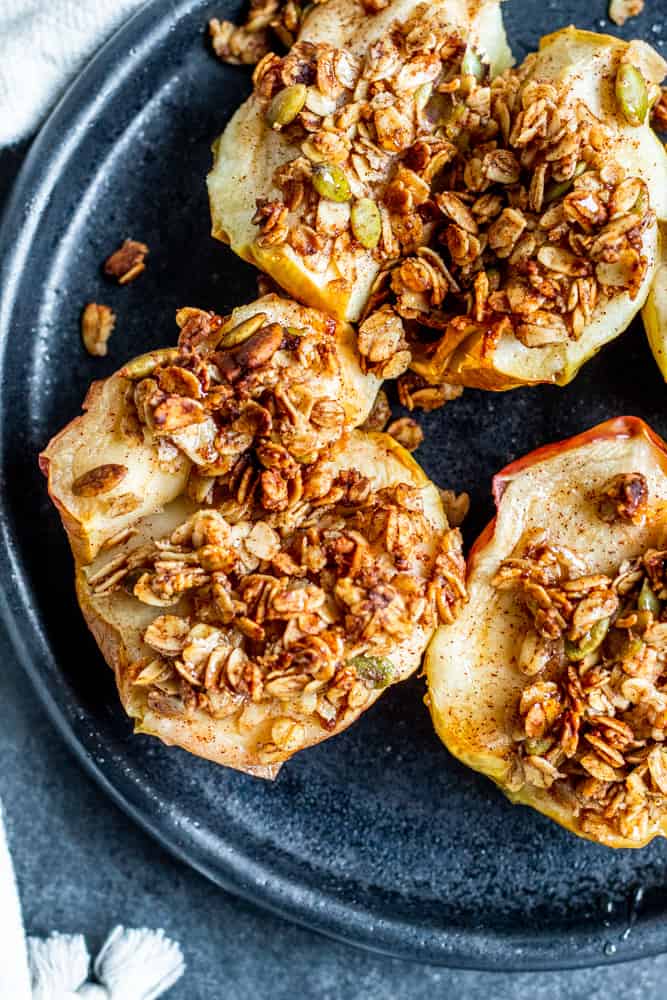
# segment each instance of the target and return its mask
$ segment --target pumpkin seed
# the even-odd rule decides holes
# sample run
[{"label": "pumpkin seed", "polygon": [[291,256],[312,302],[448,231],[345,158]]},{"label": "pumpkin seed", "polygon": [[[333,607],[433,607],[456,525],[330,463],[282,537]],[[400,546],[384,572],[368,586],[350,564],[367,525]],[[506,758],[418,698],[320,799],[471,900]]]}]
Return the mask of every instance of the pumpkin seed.
[{"label": "pumpkin seed", "polygon": [[217,345],[220,349],[225,349],[237,346],[245,341],[264,325],[268,319],[266,313],[257,313],[223,333]]},{"label": "pumpkin seed", "polygon": [[547,738],[529,738],[524,741],[524,748],[527,755],[534,756],[543,756],[550,750],[554,743],[553,739]]},{"label": "pumpkin seed", "polygon": [[307,87],[300,82],[287,87],[277,93],[272,100],[266,115],[267,122],[271,128],[278,129],[291,123],[304,107],[307,95]]},{"label": "pumpkin seed", "polygon": [[351,190],[347,179],[342,169],[336,165],[324,162],[314,165],[312,173],[312,183],[317,193],[322,197],[335,202],[348,202],[351,198]]},{"label": "pumpkin seed", "polygon": [[644,123],[648,110],[648,91],[645,79],[637,67],[629,63],[623,62],[620,66],[617,74],[615,86],[616,99],[625,118],[632,126],[638,126]]},{"label": "pumpkin seed", "polygon": [[173,363],[178,359],[180,352],[178,348],[163,348],[148,352],[135,358],[130,361],[121,369],[120,374],[127,378],[135,380],[142,379],[149,375],[156,367]]},{"label": "pumpkin seed", "polygon": [[565,639],[565,652],[568,659],[575,662],[582,660],[588,655],[596,650],[604,640],[608,630],[610,622],[609,618],[603,618],[594,624],[589,631],[576,642],[569,639]]},{"label": "pumpkin seed", "polygon": [[461,72],[463,76],[472,76],[479,82],[483,79],[484,69],[481,60],[473,48],[467,47],[461,63]]},{"label": "pumpkin seed", "polygon": [[352,667],[360,678],[365,681],[370,683],[373,688],[385,688],[391,681],[394,674],[394,666],[391,660],[385,657],[359,655],[348,661],[348,665]]},{"label": "pumpkin seed", "polygon": [[350,220],[352,231],[356,239],[367,249],[374,249],[379,243],[382,227],[381,215],[376,203],[371,198],[361,198],[352,205]]},{"label": "pumpkin seed", "polygon": [[576,166],[575,171],[572,178],[561,182],[551,182],[547,187],[544,198],[545,205],[563,196],[569,191],[572,186],[574,179],[578,177],[585,171],[587,166],[585,162],[581,161]]},{"label": "pumpkin seed", "polygon": [[650,585],[649,580],[645,578],[640,591],[637,604],[639,611],[650,611],[655,618],[659,616],[661,609],[661,604]]}]

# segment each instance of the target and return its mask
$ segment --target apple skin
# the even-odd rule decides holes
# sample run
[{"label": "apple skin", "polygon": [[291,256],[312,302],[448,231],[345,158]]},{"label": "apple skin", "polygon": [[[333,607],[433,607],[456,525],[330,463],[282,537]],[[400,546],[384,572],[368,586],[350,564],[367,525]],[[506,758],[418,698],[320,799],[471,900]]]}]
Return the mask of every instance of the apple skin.
[{"label": "apple skin", "polygon": [[[467,562],[469,603],[452,625],[439,627],[424,658],[428,690],[426,699],[436,731],[449,751],[466,765],[492,779],[513,803],[530,806],[579,836],[614,847],[640,848],[658,836],[667,836],[667,818],[652,828],[644,840],[627,839],[613,832],[597,838],[580,830],[572,811],[545,791],[525,784],[518,792],[507,789],[514,752],[506,716],[525,680],[510,663],[517,640],[529,623],[525,612],[510,607],[512,598],[496,598],[489,582],[500,562],[512,552],[514,539],[504,540],[510,522],[516,521],[514,536],[539,522],[555,525],[555,541],[561,541],[570,521],[570,540],[582,529],[585,533],[580,556],[586,555],[587,571],[607,571],[628,555],[665,540],[665,527],[622,525],[612,527],[587,515],[583,499],[595,477],[613,464],[612,474],[627,466],[628,461],[650,478],[651,496],[655,496],[655,512],[664,522],[667,515],[667,445],[642,419],[622,415],[571,438],[543,446],[510,464],[493,477],[493,494],[497,513],[472,546]],[[564,482],[554,495],[557,499],[570,498],[572,517],[563,514],[562,502],[554,506],[549,491],[550,476],[560,476],[569,466],[576,470],[588,470],[593,479],[579,489],[577,483]],[[535,489],[535,512],[521,490]],[[601,541],[598,551],[591,553],[591,540],[597,533]],[[530,524],[529,513],[537,518]]]}]

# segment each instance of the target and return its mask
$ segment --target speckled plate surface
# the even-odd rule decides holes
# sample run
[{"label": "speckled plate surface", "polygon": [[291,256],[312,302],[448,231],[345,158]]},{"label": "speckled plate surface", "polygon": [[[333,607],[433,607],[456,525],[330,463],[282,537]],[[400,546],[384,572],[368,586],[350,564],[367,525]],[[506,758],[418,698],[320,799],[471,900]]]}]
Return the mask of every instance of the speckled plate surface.
[{"label": "speckled plate surface", "polygon": [[[438,743],[423,705],[423,682],[417,678],[392,690],[349,732],[299,756],[270,784],[228,771],[132,734],[116,699],[112,678],[79,616],[73,593],[70,552],[37,468],[37,453],[54,431],[77,413],[89,381],[108,374],[132,354],[160,345],[171,334],[175,307],[186,303],[225,311],[255,294],[253,271],[209,237],[204,176],[210,161],[209,145],[250,87],[247,70],[221,66],[206,49],[206,18],[237,12],[226,0],[153,0],[97,55],[49,120],[28,157],[7,213],[0,242],[3,299],[0,317],[0,442],[2,449],[2,603],[17,655],[66,740],[109,795],[170,850],[220,884],[289,918],[355,944],[422,961],[492,969],[546,968],[600,963],[655,953],[667,948],[667,843],[656,843],[640,852],[609,851],[569,835],[539,815],[508,804],[487,780],[461,767]],[[574,384],[565,390],[539,388],[498,395],[467,391],[460,401],[423,418],[427,437],[419,457],[437,482],[472,493],[469,540],[490,516],[490,476],[521,453],[620,413],[636,413],[667,435],[666,391],[637,325],[586,366]],[[509,36],[518,57],[544,33],[572,21],[586,28],[608,29],[605,1],[509,0],[505,8]],[[104,283],[99,262],[127,235],[146,241],[151,249],[147,273],[126,289]],[[89,359],[80,347],[78,321],[83,302],[107,301],[119,315],[108,359]],[[657,44],[667,34],[664,7],[660,0],[647,0],[646,13],[625,27]],[[137,872],[138,891],[151,872]]]}]

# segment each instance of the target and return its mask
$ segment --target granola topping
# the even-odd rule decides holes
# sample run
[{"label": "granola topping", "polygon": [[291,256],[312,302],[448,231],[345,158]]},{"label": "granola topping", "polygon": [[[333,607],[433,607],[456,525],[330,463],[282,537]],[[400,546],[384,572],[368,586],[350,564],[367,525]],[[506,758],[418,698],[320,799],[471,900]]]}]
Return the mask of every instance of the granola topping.
[{"label": "granola topping", "polygon": [[160,444],[162,461],[169,462],[169,449],[184,452],[193,463],[187,494],[196,502],[211,501],[229,489],[245,503],[258,503],[268,511],[283,511],[300,502],[310,466],[345,434],[346,412],[336,397],[341,373],[333,339],[334,321],[321,330],[297,329],[268,321],[267,314],[260,311],[238,323],[201,310],[183,308],[176,317],[181,329],[178,348],[152,352],[127,364],[121,373],[130,380],[129,401],[139,425],[150,429]]},{"label": "granola topping", "polygon": [[515,788],[527,783],[545,790],[571,807],[581,830],[603,840],[612,833],[638,842],[665,817],[667,806],[667,600],[667,552],[652,549],[621,563],[615,575],[585,573],[577,553],[550,545],[545,531],[524,538],[513,556],[502,563],[493,581],[496,589],[514,591],[532,620],[517,652],[517,668],[526,678],[514,715],[515,764],[513,778]]},{"label": "granola topping", "polygon": [[145,258],[149,251],[147,244],[130,239],[125,239],[122,245],[112,254],[108,257],[104,264],[104,271],[106,275],[115,279],[121,285],[131,282],[145,270]]},{"label": "granola topping", "polygon": [[[489,84],[469,78],[467,84],[439,97],[448,104],[430,138],[418,138],[407,154],[408,170],[401,164],[388,190],[392,212],[417,213],[423,233],[410,244],[397,228],[394,252],[376,281],[365,315],[370,318],[377,309],[391,309],[402,319],[411,352],[424,362],[436,356],[442,363],[468,337],[481,336],[484,351],[491,350],[502,336],[513,335],[526,347],[539,348],[579,339],[598,306],[624,292],[635,298],[649,266],[642,250],[643,233],[654,217],[644,181],[627,173],[610,153],[610,133],[566,87],[530,78],[531,57],[521,67],[510,70]],[[647,92],[635,84],[634,67],[624,62],[619,69],[622,114],[638,124]],[[417,180],[427,182],[423,192],[414,185]]]},{"label": "granola topping", "polygon": [[330,730],[365,706],[375,690],[400,677],[400,664],[391,660],[396,649],[417,628],[430,629],[440,621],[450,621],[465,596],[465,569],[458,530],[435,531],[424,515],[420,489],[402,484],[373,491],[370,481],[355,471],[334,472],[324,463],[314,467],[304,481],[299,510],[290,517],[263,512],[231,495],[214,507],[197,511],[167,537],[142,544],[109,560],[89,581],[98,597],[123,588],[138,601],[161,610],[142,635],[154,658],[135,663],[133,682],[154,705],[164,708],[167,697],[172,713],[193,704],[216,717],[236,713],[241,727],[248,710],[263,703],[270,726],[262,752],[264,762],[280,759],[280,753],[304,744],[306,723]]}]

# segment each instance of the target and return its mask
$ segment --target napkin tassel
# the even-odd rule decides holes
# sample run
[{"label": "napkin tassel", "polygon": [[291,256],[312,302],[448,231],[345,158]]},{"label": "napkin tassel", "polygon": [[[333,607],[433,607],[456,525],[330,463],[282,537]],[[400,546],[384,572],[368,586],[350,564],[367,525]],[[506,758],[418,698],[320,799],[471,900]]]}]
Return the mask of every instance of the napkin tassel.
[{"label": "napkin tassel", "polygon": [[28,938],[28,953],[32,983],[32,1000],[155,1000],[168,990],[182,975],[185,967],[181,950],[178,944],[167,938],[161,930],[126,929],[119,925],[109,934],[93,965],[95,982],[89,982],[90,957],[83,935],[66,935],[55,933],[46,939]]}]

